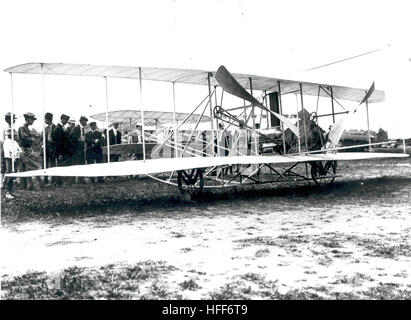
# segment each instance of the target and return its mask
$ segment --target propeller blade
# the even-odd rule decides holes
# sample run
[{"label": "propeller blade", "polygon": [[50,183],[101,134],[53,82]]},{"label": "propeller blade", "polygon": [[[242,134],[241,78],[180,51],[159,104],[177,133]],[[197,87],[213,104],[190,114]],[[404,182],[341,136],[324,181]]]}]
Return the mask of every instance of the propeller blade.
[{"label": "propeller blade", "polygon": [[329,140],[326,146],[326,149],[336,147],[340,140],[346,124],[348,119],[355,113],[356,113],[359,107],[366,101],[367,101],[374,91],[375,87],[375,83],[373,82],[366,94],[359,104],[351,109],[347,114],[333,125],[328,135],[328,140]]},{"label": "propeller blade", "polygon": [[224,90],[231,94],[249,102],[255,105],[261,105],[261,103],[242,87],[238,82],[224,66],[220,66],[217,71],[215,77],[216,79]]},{"label": "propeller blade", "polygon": [[231,94],[247,101],[274,115],[281,121],[299,138],[299,131],[296,125],[294,125],[292,121],[285,117],[267,108],[262,104],[254,97],[243,87],[237,81],[232,75],[224,66],[220,66],[217,71],[215,77],[218,82],[224,90]]}]

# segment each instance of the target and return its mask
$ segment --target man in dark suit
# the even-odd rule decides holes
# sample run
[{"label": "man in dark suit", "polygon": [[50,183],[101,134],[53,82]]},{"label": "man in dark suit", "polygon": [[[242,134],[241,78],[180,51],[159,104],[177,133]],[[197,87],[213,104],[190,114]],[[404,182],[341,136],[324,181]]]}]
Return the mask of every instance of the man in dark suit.
[{"label": "man in dark suit", "polygon": [[[102,147],[104,140],[101,132],[97,130],[96,122],[90,122],[90,131],[86,133],[85,137],[85,141],[87,146],[87,164],[99,163],[103,163],[103,158]],[[103,178],[99,176],[98,181],[103,183]],[[94,178],[91,178],[91,181],[94,182]]]},{"label": "man in dark suit", "polygon": [[[70,161],[71,156],[69,148],[70,144],[69,136],[66,131],[67,123],[70,117],[68,115],[62,114],[60,118],[60,122],[58,123],[54,132],[55,151],[56,155],[55,155],[57,160],[58,166],[66,166],[71,164]],[[62,185],[64,181],[60,178],[57,178],[55,185]]]},{"label": "man in dark suit", "polygon": [[[81,165],[86,164],[86,145],[85,141],[86,127],[88,120],[85,116],[81,116],[79,120],[79,124],[74,127],[70,133],[70,138],[72,151],[72,164]],[[84,183],[84,179],[78,176],[77,183]]]},{"label": "man in dark suit", "polygon": [[73,164],[81,165],[86,164],[86,146],[85,141],[86,127],[88,119],[86,117],[82,116],[81,116],[79,120],[80,123],[73,128],[70,133],[70,136],[71,142],[73,146]]},{"label": "man in dark suit", "polygon": [[69,119],[67,125],[64,126],[64,132],[67,137],[67,153],[69,156],[68,165],[72,165],[76,164],[73,160],[74,155],[75,157],[76,151],[76,144],[72,142],[71,137],[71,133],[73,130],[76,124],[75,125],[75,120],[71,119]]},{"label": "man in dark suit", "polygon": [[69,121],[69,116],[63,114],[62,113],[60,122],[58,123],[56,127],[54,136],[56,148],[56,155],[58,159],[58,165],[60,166],[64,166],[69,164],[70,153],[69,150],[69,138],[66,130],[68,119]]},{"label": "man in dark suit", "polygon": [[[119,123],[117,122],[113,122],[113,128],[109,130],[109,140],[110,146],[123,143],[121,141],[122,137],[121,133],[118,129]],[[119,160],[120,155],[118,154],[114,155],[110,155],[110,161],[113,162],[118,162]]]},{"label": "man in dark suit", "polygon": [[[46,124],[45,128],[46,150],[46,168],[55,167],[56,165],[56,152],[55,135],[56,125],[52,122],[53,120],[53,114],[48,112],[46,113],[45,114],[45,124]],[[44,176],[44,183],[48,184],[48,176]],[[52,181],[56,180],[52,176]]]}]

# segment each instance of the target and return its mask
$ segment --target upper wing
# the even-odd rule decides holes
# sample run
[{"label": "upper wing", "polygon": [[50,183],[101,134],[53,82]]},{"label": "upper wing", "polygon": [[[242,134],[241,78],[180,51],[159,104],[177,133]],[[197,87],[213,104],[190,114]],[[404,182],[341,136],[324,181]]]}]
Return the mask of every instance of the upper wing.
[{"label": "upper wing", "polygon": [[[11,73],[38,74],[63,75],[90,76],[107,77],[139,79],[139,67],[113,66],[90,65],[82,64],[47,63],[28,63],[8,68],[4,71]],[[364,95],[365,89],[341,86],[330,83],[319,83],[305,81],[301,81],[297,79],[286,79],[254,75],[250,74],[238,74],[234,73],[233,76],[244,88],[249,89],[249,78],[252,78],[253,89],[257,90],[278,91],[278,81],[280,81],[282,92],[291,92],[299,89],[299,84],[303,84],[303,94],[317,96],[319,84],[325,87],[332,85],[334,96],[339,99],[360,102]],[[211,71],[183,69],[165,68],[153,68],[141,67],[142,79],[147,80],[203,85],[207,85],[207,80],[210,73],[214,76],[215,72]],[[384,91],[376,90],[368,100],[369,103],[384,101]],[[217,81],[211,76],[211,85],[218,85]],[[320,90],[320,96],[329,97],[326,93]]]}]

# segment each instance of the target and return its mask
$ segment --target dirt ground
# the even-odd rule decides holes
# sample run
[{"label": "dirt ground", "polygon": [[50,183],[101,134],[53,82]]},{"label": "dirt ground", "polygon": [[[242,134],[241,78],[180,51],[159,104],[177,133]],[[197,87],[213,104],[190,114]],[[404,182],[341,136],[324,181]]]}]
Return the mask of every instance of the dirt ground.
[{"label": "dirt ground", "polygon": [[339,163],[338,173],[342,175],[331,187],[322,190],[311,183],[302,183],[294,185],[274,184],[242,189],[207,192],[202,201],[183,201],[177,197],[175,188],[149,180],[109,182],[99,185],[76,186],[36,192],[18,191],[19,199],[9,203],[2,202],[1,256],[2,299],[62,299],[280,299],[411,299],[411,159],[403,159]]}]

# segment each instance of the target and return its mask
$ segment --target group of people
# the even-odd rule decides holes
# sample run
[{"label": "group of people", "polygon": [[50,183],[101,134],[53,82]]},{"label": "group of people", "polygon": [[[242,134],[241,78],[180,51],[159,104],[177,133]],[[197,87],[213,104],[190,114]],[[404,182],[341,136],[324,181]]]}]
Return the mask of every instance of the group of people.
[{"label": "group of people", "polygon": [[[60,121],[56,124],[53,123],[53,113],[46,112],[44,121],[45,123],[44,139],[45,143],[45,162],[46,168],[60,166],[79,165],[103,162],[103,156],[102,147],[108,143],[106,137],[102,132],[98,130],[96,122],[88,122],[87,117],[81,116],[77,125],[74,120],[70,120],[70,116],[63,114],[60,117]],[[2,185],[6,183],[6,199],[10,200],[15,198],[13,191],[13,178],[4,178],[4,174],[19,171],[25,171],[39,169],[45,166],[36,159],[33,145],[35,138],[32,133],[30,127],[37,118],[33,113],[28,112],[23,115],[25,120],[24,124],[16,130],[12,130],[11,112],[5,115],[5,119],[7,126],[3,134],[3,142],[1,146],[2,159],[1,168],[1,177]],[[73,179],[66,179],[64,180],[60,177],[52,177],[50,182],[46,175],[43,182],[40,178],[22,178],[23,189],[34,190],[38,184],[60,186],[64,183],[74,183]],[[119,123],[115,122],[112,129],[109,132],[109,141],[110,145],[121,144],[121,133],[118,129]],[[110,161],[119,161],[119,155],[111,155]],[[77,183],[84,183],[84,179],[76,178]],[[15,122],[16,118],[13,114],[13,125]],[[100,177],[97,181],[101,182],[104,180]],[[43,150],[43,143],[40,148]],[[93,177],[90,181],[94,182]]]}]

